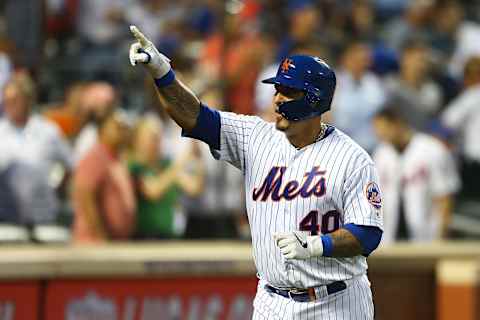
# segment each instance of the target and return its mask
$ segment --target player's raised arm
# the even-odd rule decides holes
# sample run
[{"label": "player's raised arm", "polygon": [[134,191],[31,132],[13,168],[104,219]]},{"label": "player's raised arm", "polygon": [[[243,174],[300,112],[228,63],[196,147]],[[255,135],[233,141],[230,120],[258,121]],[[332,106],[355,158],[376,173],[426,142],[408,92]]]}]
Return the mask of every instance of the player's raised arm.
[{"label": "player's raised arm", "polygon": [[176,123],[186,131],[190,131],[195,127],[200,110],[200,101],[193,92],[176,78],[174,72],[171,67],[169,59],[158,51],[152,42],[141,33],[136,26],[130,26],[130,30],[137,41],[131,45],[129,55],[130,63],[134,66],[140,63],[145,66],[155,81],[160,100],[168,113]]},{"label": "player's raised arm", "polygon": [[208,144],[217,159],[227,161],[241,170],[245,169],[248,145],[253,128],[260,122],[260,118],[225,112],[220,112],[201,103],[194,93],[176,78],[170,64],[170,60],[156,49],[152,42],[145,37],[134,25],[129,28],[137,41],[130,48],[130,63],[134,66],[140,63],[145,66],[155,81],[159,98],[163,106],[176,123],[184,129],[181,135],[203,141]]}]

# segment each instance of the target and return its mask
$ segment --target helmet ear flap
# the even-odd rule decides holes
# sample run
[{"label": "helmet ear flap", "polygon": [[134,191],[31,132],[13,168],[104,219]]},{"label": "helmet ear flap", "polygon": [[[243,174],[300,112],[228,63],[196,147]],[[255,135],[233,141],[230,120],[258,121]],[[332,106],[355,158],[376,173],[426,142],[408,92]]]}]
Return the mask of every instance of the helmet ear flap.
[{"label": "helmet ear flap", "polygon": [[317,88],[311,88],[307,90],[304,98],[306,103],[313,109],[322,113],[326,112],[331,109],[330,108],[330,101],[327,101],[324,96],[321,90]]},{"label": "helmet ear flap", "polygon": [[306,102],[313,108],[319,108],[322,100],[320,91],[316,88],[312,89],[306,91],[305,98]]}]

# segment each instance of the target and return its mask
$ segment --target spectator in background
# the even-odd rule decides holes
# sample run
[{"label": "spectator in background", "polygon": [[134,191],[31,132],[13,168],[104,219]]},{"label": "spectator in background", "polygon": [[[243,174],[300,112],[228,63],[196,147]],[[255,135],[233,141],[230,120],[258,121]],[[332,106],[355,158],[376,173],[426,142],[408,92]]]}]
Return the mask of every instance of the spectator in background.
[{"label": "spectator in background", "polygon": [[370,1],[362,0],[356,0],[358,1],[353,1],[350,15],[346,25],[347,33],[346,31],[347,36],[356,39],[361,39],[371,44],[377,43],[378,34],[375,25],[375,15],[373,5]]},{"label": "spectator in background", "polygon": [[261,116],[265,121],[273,122],[275,118],[275,109],[272,96],[273,97],[275,93],[275,89],[274,86],[266,86],[261,82],[262,80],[270,77],[274,77],[277,71],[278,67],[278,63],[272,63],[264,68],[259,74],[256,80],[255,85],[255,108],[257,115]]},{"label": "spectator in background", "polygon": [[[78,12],[80,0],[45,0],[44,3],[45,18],[46,26],[46,30],[47,36],[52,36],[60,40],[61,38],[63,41],[66,36],[73,31],[74,25]],[[62,47],[62,42],[58,44]]]},{"label": "spectator in background", "polygon": [[[10,60],[8,55],[0,50],[0,92],[3,92],[4,87],[7,83],[10,77],[13,70],[12,71],[13,68]],[[1,94],[0,97],[0,115],[2,114],[3,110],[3,94]]]},{"label": "spectator in background", "polygon": [[27,68],[34,71],[38,70],[43,57],[43,40],[44,22],[43,1],[33,0],[15,1],[17,0],[4,0],[2,4],[4,7],[4,14],[6,22],[6,34],[13,43],[15,48],[15,59],[19,66]]},{"label": "spectator in background", "polygon": [[97,140],[98,123],[102,121],[105,116],[110,114],[112,110],[116,107],[117,99],[116,92],[113,86],[105,82],[93,82],[85,86],[81,99],[81,104],[80,108],[82,114],[85,114],[86,120],[86,124],[81,130],[76,139],[74,145],[74,159],[77,163],[96,142]]},{"label": "spectator in background", "polygon": [[126,33],[125,27],[126,23],[125,13],[132,0],[80,0],[77,16],[76,27],[81,44],[81,54],[78,63],[81,67],[78,71],[81,73],[82,80],[102,79],[114,83],[118,83],[120,70],[122,65],[121,60],[123,56],[121,48],[122,40]]},{"label": "spectator in background", "polygon": [[132,181],[127,167],[122,161],[121,156],[128,141],[128,134],[129,130],[125,115],[112,111],[103,117],[98,126],[98,141],[86,154],[78,164],[75,170],[74,175],[72,200],[75,212],[73,228],[74,241],[81,243],[91,243],[130,238],[134,230],[136,205]]},{"label": "spectator in background", "polygon": [[130,8],[125,13],[126,18],[131,24],[136,25],[148,35],[153,42],[157,44],[161,40],[170,24],[172,24],[180,20],[185,13],[182,3],[176,2],[172,3],[167,1],[149,0],[135,1]]},{"label": "spectator in background", "polygon": [[59,126],[64,136],[72,143],[79,133],[85,121],[85,111],[82,107],[82,101],[86,85],[83,83],[76,83],[69,87],[67,90],[64,103],[56,108],[51,108],[45,111],[44,116]]},{"label": "spectator in background", "polygon": [[364,42],[352,42],[347,46],[342,55],[341,60],[341,67],[337,75],[337,89],[334,97],[331,116],[331,120],[333,124],[346,133],[368,152],[372,152],[377,142],[372,126],[372,117],[384,102],[385,98],[385,91],[379,79],[372,73],[368,71],[371,63],[371,50]]},{"label": "spectator in background", "polygon": [[480,130],[480,56],[469,58],[464,68],[463,83],[464,87],[459,96],[448,105],[442,115],[442,123],[454,131],[460,146],[462,162],[462,176],[463,186],[462,195],[478,199],[480,195],[478,184],[480,177],[480,144],[479,140]]},{"label": "spectator in background", "polygon": [[240,172],[230,165],[226,163],[221,165],[211,156],[208,146],[202,144],[199,147],[203,158],[205,162],[205,181],[203,191],[200,196],[187,202],[188,212],[188,219],[185,237],[191,239],[215,239],[224,238],[234,239],[245,238],[249,236],[248,224],[244,202],[243,182],[244,178]]},{"label": "spectator in background", "polygon": [[[183,214],[180,204],[180,193],[184,192],[192,197],[199,194],[203,187],[203,170],[201,161],[195,153],[190,150],[172,162],[159,153],[161,135],[160,124],[155,118],[145,118],[139,122],[135,131],[133,142],[134,143],[133,158],[130,162],[129,167],[134,182],[137,200],[137,222],[135,235],[136,239],[165,239],[177,237],[183,233],[184,227],[182,220]],[[189,164],[190,170],[186,169]]]},{"label": "spectator in background", "polygon": [[187,29],[187,37],[192,37],[195,39],[203,38],[215,31],[218,26],[219,19],[222,16],[225,9],[224,3],[214,0],[188,0],[185,4],[187,10],[182,18],[184,24]]},{"label": "spectator in background", "polygon": [[434,15],[432,21],[432,37],[430,45],[431,45],[432,49],[435,54],[440,56],[441,59],[449,60],[453,54],[456,46],[456,38],[457,30],[464,16],[463,8],[458,8],[457,1],[437,1],[434,12]]},{"label": "spectator in background", "polygon": [[[12,181],[10,171],[7,163],[5,168],[3,163],[0,163],[0,225],[14,225],[19,227],[23,221],[19,211],[14,190],[14,181]],[[0,239],[3,239],[4,235],[0,234]]]},{"label": "spectator in background", "polygon": [[384,235],[382,241],[387,244],[397,240],[428,241],[444,238],[448,235],[448,231],[453,205],[453,197],[460,187],[460,182],[453,157],[445,145],[434,137],[414,131],[405,119],[402,112],[402,107],[397,101],[392,101],[374,116],[374,125],[376,133],[383,143],[375,151],[373,158],[377,166],[384,199]]},{"label": "spectator in background", "polygon": [[462,3],[458,1],[449,0],[439,1],[435,19],[433,24],[436,36],[432,45],[441,53],[441,58],[450,60],[448,70],[451,76],[460,79],[466,62],[471,57],[480,55],[480,24],[477,22],[465,20],[465,12]]},{"label": "spectator in background", "polygon": [[9,170],[9,177],[17,203],[18,213],[18,221],[23,224],[30,225],[37,225],[56,224],[60,206],[57,190],[62,184],[62,180],[67,177],[72,166],[71,151],[68,144],[56,126],[40,115],[33,113],[33,109],[36,99],[35,85],[30,77],[25,73],[16,73],[6,85],[3,92],[5,117],[0,120],[0,159],[1,167]]},{"label": "spectator in background", "polygon": [[318,43],[320,40],[316,31],[322,25],[322,18],[321,13],[317,9],[314,2],[310,0],[293,0],[288,2],[287,10],[289,14],[288,16],[289,20],[288,33],[282,36],[280,44],[277,53],[275,63],[277,63],[287,57],[293,49],[299,46],[305,46],[314,42]]},{"label": "spectator in background", "polygon": [[414,36],[428,43],[432,36],[429,27],[433,10],[434,0],[415,0],[413,1],[408,1],[407,7],[403,15],[403,16],[392,19],[384,28],[381,36],[388,47],[398,52],[402,49],[412,36]]},{"label": "spectator in background", "polygon": [[383,21],[393,16],[397,15],[403,11],[409,2],[410,1],[400,0],[374,0],[373,2],[379,19]]},{"label": "spectator in background", "polygon": [[[189,197],[184,201],[188,216],[187,226],[185,234],[185,237],[189,239],[211,239],[228,238],[230,239],[249,238],[250,232],[246,215],[243,187],[244,178],[241,172],[226,162],[219,162],[214,159],[208,146],[202,143],[198,145],[204,164],[205,175],[203,191],[198,197]],[[202,95],[201,100],[208,105],[221,106],[220,100],[221,96],[218,90],[213,89]]]},{"label": "spectator in background", "polygon": [[269,51],[269,43],[255,28],[255,14],[227,14],[225,18],[225,29],[214,34],[207,39],[206,43],[201,56],[200,74],[206,78],[214,79],[219,82],[221,81],[225,89],[225,95],[226,105],[234,112],[245,114],[255,114],[254,101],[255,80],[264,64]]},{"label": "spectator in background", "polygon": [[80,5],[77,19],[77,28],[79,35],[91,44],[100,45],[108,45],[113,44],[117,41],[122,38],[123,30],[123,25],[125,10],[130,3],[130,0],[120,0],[113,2],[106,0],[80,0]]},{"label": "spectator in background", "polygon": [[[15,60],[13,54],[15,51],[14,45],[8,38],[5,34],[5,30],[3,30],[2,25],[1,12],[0,15],[0,94],[0,112],[0,117],[3,113],[3,89],[6,84],[10,79],[14,71]],[[0,6],[0,12],[1,10],[1,4]]]},{"label": "spectator in background", "polygon": [[410,110],[405,114],[410,125],[419,130],[425,130],[432,119],[438,114],[442,101],[442,95],[440,87],[434,82],[429,77],[431,67],[430,54],[429,48],[421,42],[413,42],[406,44],[402,51],[399,74],[388,78],[386,82],[386,87],[390,95],[401,98],[403,102],[401,107]]}]

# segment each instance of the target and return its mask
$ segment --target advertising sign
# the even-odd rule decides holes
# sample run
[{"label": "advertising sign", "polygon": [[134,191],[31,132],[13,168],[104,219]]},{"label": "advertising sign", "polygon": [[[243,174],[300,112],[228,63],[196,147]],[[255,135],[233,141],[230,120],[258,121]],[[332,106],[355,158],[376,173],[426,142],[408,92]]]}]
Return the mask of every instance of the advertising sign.
[{"label": "advertising sign", "polygon": [[45,319],[52,320],[182,320],[224,320],[250,320],[253,310],[252,303],[255,293],[257,282],[256,278],[246,277],[184,278],[156,279],[80,280],[52,280],[47,288],[46,313]]},{"label": "advertising sign", "polygon": [[38,282],[32,281],[18,281],[14,282],[4,282],[0,283],[0,320],[21,320],[30,319],[35,320],[39,319],[39,314],[40,310],[39,306],[40,286]]}]

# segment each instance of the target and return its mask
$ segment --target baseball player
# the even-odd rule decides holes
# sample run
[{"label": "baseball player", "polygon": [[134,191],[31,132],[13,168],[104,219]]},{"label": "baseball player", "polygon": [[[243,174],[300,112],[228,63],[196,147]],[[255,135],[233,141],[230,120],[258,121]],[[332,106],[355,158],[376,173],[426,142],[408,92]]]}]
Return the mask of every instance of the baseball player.
[{"label": "baseball player", "polygon": [[229,162],[244,173],[248,217],[251,227],[254,260],[257,268],[259,281],[255,299],[253,319],[373,319],[373,305],[370,284],[366,275],[367,267],[366,258],[379,244],[382,233],[382,203],[375,166],[366,152],[340,131],[321,122],[321,114],[329,110],[335,88],[336,80],[333,70],[322,60],[316,57],[298,55],[287,58],[281,63],[276,76],[263,82],[275,85],[276,91],[274,98],[277,116],[275,123],[268,123],[257,117],[216,111],[203,104],[187,87],[176,78],[169,62],[136,27],[132,25],[131,30],[137,41],[130,47],[130,61],[132,65],[143,64],[154,78],[162,105],[168,113],[183,129],[183,135],[204,141],[209,145],[215,158]]},{"label": "baseball player", "polygon": [[374,116],[373,121],[375,130],[378,136],[383,143],[378,146],[373,156],[379,172],[379,177],[383,187],[385,202],[384,210],[385,214],[383,244],[389,244],[397,240],[424,241],[432,241],[447,237],[452,213],[454,196],[460,187],[460,180],[453,157],[447,147],[434,137],[414,130],[408,123],[407,117],[402,110],[402,102],[393,98]]}]

